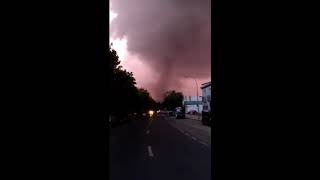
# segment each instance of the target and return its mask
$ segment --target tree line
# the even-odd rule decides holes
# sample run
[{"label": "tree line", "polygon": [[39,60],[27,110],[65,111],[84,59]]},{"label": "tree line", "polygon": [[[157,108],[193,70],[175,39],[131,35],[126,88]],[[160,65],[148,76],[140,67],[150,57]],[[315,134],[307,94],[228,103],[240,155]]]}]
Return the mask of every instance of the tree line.
[{"label": "tree line", "polygon": [[132,72],[129,72],[123,68],[120,64],[119,56],[115,50],[110,46],[109,46],[107,54],[109,58],[106,58],[107,63],[106,64],[106,73],[108,81],[108,88],[109,93],[108,94],[109,110],[112,115],[117,116],[125,116],[131,113],[140,113],[148,111],[150,109],[155,109],[157,105],[156,101],[152,98],[149,92],[145,89],[136,87],[136,81],[134,77]]},{"label": "tree line", "polygon": [[106,74],[108,81],[108,94],[109,110],[112,115],[120,117],[128,114],[135,113],[140,113],[145,112],[151,109],[162,109],[173,110],[177,107],[182,107],[183,95],[181,92],[177,92],[173,90],[169,91],[164,94],[164,99],[161,103],[154,100],[146,89],[136,87],[136,81],[134,77],[132,72],[129,72],[123,68],[120,64],[119,56],[115,50],[110,46],[109,47],[107,52],[106,65]]}]

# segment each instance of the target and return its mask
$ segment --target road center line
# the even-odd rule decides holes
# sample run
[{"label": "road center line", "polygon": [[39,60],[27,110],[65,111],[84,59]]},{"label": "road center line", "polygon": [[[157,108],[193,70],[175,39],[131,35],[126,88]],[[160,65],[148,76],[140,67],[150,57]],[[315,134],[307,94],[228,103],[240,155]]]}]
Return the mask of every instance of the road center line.
[{"label": "road center line", "polygon": [[151,146],[148,146],[148,153],[150,157],[153,157],[154,155],[152,151]]},{"label": "road center line", "polygon": [[149,124],[148,124],[146,129],[149,129],[153,121],[153,119],[149,119]]}]

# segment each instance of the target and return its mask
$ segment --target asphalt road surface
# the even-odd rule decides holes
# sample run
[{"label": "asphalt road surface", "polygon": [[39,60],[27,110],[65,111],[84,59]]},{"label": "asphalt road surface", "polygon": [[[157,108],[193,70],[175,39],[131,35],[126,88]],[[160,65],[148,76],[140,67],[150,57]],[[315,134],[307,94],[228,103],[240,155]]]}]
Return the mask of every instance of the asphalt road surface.
[{"label": "asphalt road surface", "polygon": [[170,120],[163,115],[158,115],[149,120],[138,120],[126,125],[119,127],[111,128],[110,132],[109,151],[110,155],[109,170],[111,180],[169,180],[173,179],[176,180],[180,179],[187,180],[207,180],[211,179],[211,151],[209,147],[200,143],[195,139],[186,135],[168,123]]},{"label": "asphalt road surface", "polygon": [[211,147],[211,127],[205,125],[204,126],[200,120],[186,119],[177,119],[173,117],[169,117],[166,119],[170,120],[168,122],[174,127],[176,128],[182,133],[188,136],[202,144],[208,146],[210,149]]}]

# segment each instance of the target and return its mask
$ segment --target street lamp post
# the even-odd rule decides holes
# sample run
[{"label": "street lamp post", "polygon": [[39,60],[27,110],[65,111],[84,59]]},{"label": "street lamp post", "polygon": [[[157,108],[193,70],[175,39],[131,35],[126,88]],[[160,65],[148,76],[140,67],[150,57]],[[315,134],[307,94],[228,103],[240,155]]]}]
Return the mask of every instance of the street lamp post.
[{"label": "street lamp post", "polygon": [[197,94],[197,105],[198,113],[200,113],[199,110],[199,101],[198,96],[199,98],[198,89],[198,84],[195,78],[193,78],[196,84],[197,92],[196,90]]},{"label": "street lamp post", "polygon": [[[199,110],[199,101],[198,97],[199,99],[198,88],[198,84],[196,79],[192,77],[189,78],[191,78],[195,81],[196,85],[196,89],[197,99],[197,105],[198,113],[200,113]],[[187,78],[190,76],[185,76],[183,77]]]}]

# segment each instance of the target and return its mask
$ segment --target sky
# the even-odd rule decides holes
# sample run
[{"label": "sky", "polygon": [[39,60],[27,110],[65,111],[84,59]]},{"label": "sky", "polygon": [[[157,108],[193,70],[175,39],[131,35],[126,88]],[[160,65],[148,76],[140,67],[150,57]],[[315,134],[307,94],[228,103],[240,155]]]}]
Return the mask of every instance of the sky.
[{"label": "sky", "polygon": [[181,91],[185,96],[196,95],[197,87],[194,78],[198,83],[198,91],[201,96],[200,84],[210,81],[211,73],[211,0],[115,0],[111,0],[110,19],[110,40],[113,44],[113,47],[118,53],[122,66],[129,71],[133,72],[135,78],[137,82],[137,86],[147,89],[156,100],[161,100],[165,92],[169,90]]}]

